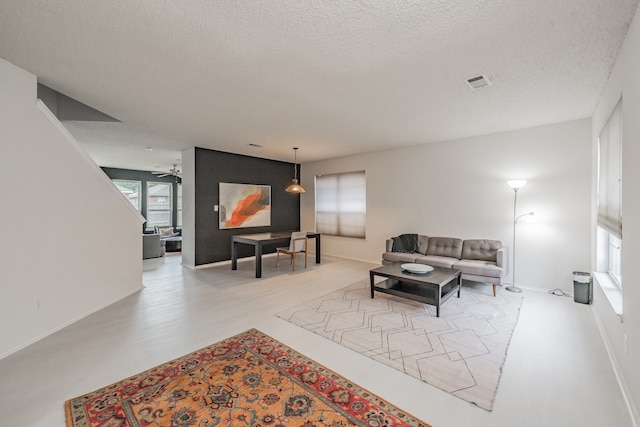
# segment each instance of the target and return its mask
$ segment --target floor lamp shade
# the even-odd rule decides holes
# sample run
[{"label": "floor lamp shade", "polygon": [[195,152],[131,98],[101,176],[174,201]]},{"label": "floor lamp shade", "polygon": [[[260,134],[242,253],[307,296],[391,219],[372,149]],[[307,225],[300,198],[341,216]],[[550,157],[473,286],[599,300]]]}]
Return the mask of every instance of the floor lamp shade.
[{"label": "floor lamp shade", "polygon": [[519,180],[508,180],[507,182],[510,187],[517,191],[517,190],[521,188],[525,185],[527,181],[518,179]]}]

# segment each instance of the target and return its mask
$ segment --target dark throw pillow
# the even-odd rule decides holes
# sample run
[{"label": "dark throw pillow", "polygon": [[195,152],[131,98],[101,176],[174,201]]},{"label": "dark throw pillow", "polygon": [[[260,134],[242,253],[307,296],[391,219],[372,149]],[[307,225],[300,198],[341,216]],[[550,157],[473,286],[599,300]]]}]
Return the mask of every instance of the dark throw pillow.
[{"label": "dark throw pillow", "polygon": [[411,253],[415,253],[419,251],[418,234],[403,234],[397,237],[393,237],[393,242],[392,251],[395,252]]}]

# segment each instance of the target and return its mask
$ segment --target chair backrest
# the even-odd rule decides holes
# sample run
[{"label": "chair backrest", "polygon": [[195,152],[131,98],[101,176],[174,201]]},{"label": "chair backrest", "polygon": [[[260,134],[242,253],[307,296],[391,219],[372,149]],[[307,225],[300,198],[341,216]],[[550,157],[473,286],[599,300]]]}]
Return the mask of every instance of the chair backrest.
[{"label": "chair backrest", "polygon": [[[306,240],[301,240],[295,241],[295,239],[300,238],[306,238],[308,232],[304,231],[300,231],[298,232],[293,232],[291,236],[290,246],[289,247],[289,251],[294,252],[292,251],[298,252],[302,251],[306,251]],[[294,249],[294,245],[295,243],[295,247]]]}]

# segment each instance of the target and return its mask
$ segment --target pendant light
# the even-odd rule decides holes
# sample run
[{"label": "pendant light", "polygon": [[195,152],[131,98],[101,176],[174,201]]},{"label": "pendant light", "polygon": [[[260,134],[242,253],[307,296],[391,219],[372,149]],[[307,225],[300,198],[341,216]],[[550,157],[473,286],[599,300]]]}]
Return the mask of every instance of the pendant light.
[{"label": "pendant light", "polygon": [[304,193],[305,191],[303,187],[298,183],[297,174],[297,153],[298,147],[294,147],[294,178],[291,183],[285,190],[286,192],[293,193]]}]

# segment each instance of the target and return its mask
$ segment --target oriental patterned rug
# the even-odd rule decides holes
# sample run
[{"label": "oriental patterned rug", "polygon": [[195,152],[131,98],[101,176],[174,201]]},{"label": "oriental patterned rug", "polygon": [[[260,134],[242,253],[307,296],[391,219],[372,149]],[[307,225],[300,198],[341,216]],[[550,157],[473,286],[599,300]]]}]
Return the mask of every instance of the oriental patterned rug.
[{"label": "oriental patterned rug", "polygon": [[476,288],[463,285],[460,298],[452,297],[441,306],[440,317],[436,317],[436,307],[377,292],[371,300],[369,280],[366,280],[304,303],[276,315],[281,318],[318,334],[357,352],[395,368],[487,410],[492,409],[509,344],[518,319],[523,295],[504,291],[493,297],[489,286],[480,285]]},{"label": "oriental patterned rug", "polygon": [[259,331],[253,329],[90,393],[65,402],[67,427],[135,427],[148,426],[161,427],[266,426],[278,427],[373,426],[429,426],[333,372]]}]

